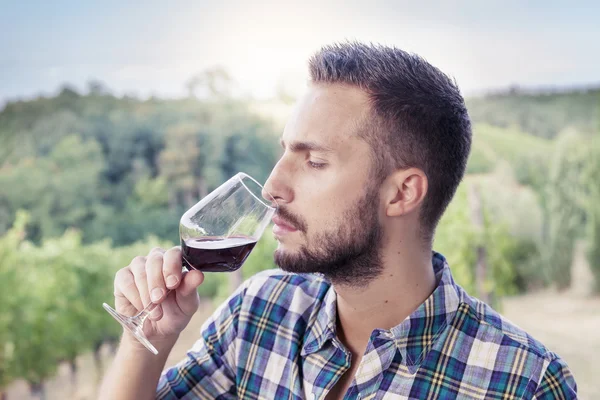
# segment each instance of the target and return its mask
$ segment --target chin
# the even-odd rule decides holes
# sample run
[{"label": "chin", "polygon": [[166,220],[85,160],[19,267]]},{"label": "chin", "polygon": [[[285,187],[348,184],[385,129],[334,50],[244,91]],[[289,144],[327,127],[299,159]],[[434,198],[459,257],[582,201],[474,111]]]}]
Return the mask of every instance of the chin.
[{"label": "chin", "polygon": [[291,238],[284,238],[274,237],[277,241],[277,251],[281,251],[286,253],[287,254],[292,254],[298,252],[302,245],[296,241]]},{"label": "chin", "polygon": [[292,254],[294,253],[290,251],[290,249],[285,246],[282,246],[280,243],[274,253],[274,259],[276,260],[283,257],[289,257],[290,254]]},{"label": "chin", "polygon": [[281,245],[275,250],[273,257],[275,264],[281,269],[285,271],[293,272],[293,267],[290,266],[290,260],[293,260],[295,252],[293,252]]},{"label": "chin", "polygon": [[274,262],[281,270],[292,273],[298,273],[302,274],[307,273],[314,273],[320,271],[315,270],[313,263],[309,262],[304,255],[301,249],[295,251],[279,247],[274,254]]}]

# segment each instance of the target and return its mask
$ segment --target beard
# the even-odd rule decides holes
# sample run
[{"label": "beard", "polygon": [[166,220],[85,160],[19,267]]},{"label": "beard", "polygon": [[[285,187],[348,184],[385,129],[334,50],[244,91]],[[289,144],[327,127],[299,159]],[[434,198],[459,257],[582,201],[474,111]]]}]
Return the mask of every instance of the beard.
[{"label": "beard", "polygon": [[[295,273],[316,273],[321,274],[332,283],[352,287],[365,287],[370,282],[381,275],[383,268],[381,260],[381,249],[382,229],[379,223],[377,206],[379,198],[376,188],[367,188],[364,196],[360,199],[349,209],[344,212],[341,220],[345,221],[336,227],[317,234],[313,241],[314,246],[303,245],[298,251],[293,253],[276,250],[274,257],[276,264],[284,271]],[[299,217],[290,213],[286,208],[278,211],[282,218],[291,223],[307,236],[307,224]]]}]

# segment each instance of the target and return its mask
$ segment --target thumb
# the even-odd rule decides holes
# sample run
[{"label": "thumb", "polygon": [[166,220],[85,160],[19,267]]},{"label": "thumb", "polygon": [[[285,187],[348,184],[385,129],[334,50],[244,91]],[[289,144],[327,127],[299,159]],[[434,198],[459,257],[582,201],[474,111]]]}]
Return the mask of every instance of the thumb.
[{"label": "thumb", "polygon": [[185,274],[180,285],[177,289],[178,295],[184,299],[193,295],[195,298],[195,293],[198,286],[201,285],[204,279],[204,274],[200,271],[196,270],[192,270]]}]

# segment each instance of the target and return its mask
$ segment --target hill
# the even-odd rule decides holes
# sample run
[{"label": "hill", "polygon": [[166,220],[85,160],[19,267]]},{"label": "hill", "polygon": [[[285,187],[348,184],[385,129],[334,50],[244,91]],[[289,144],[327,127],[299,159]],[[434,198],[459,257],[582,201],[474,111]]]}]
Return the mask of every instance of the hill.
[{"label": "hill", "polygon": [[528,91],[517,89],[467,99],[467,107],[474,123],[483,123],[499,127],[517,129],[542,138],[554,138],[562,132],[570,128],[585,134],[596,133],[600,131],[600,87],[588,87],[590,88],[556,91]]}]

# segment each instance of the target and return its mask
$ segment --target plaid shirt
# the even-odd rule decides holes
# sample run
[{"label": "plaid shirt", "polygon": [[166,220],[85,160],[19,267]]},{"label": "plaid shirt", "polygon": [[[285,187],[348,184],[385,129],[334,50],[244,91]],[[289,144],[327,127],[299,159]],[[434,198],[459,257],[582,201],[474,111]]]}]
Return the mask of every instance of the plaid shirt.
[{"label": "plaid shirt", "polygon": [[[565,362],[523,331],[506,320],[487,305],[469,296],[454,282],[447,261],[439,254],[433,253],[433,264],[439,282],[431,296],[405,320],[390,330],[377,329],[373,332],[345,399],[573,399],[577,397],[576,384]],[[188,353],[187,358],[162,374],[157,390],[157,399],[322,399],[350,366],[351,356],[336,336],[336,295],[331,284],[317,275],[300,275],[274,270],[261,273],[247,281],[223,304],[203,326],[201,338]]]}]

